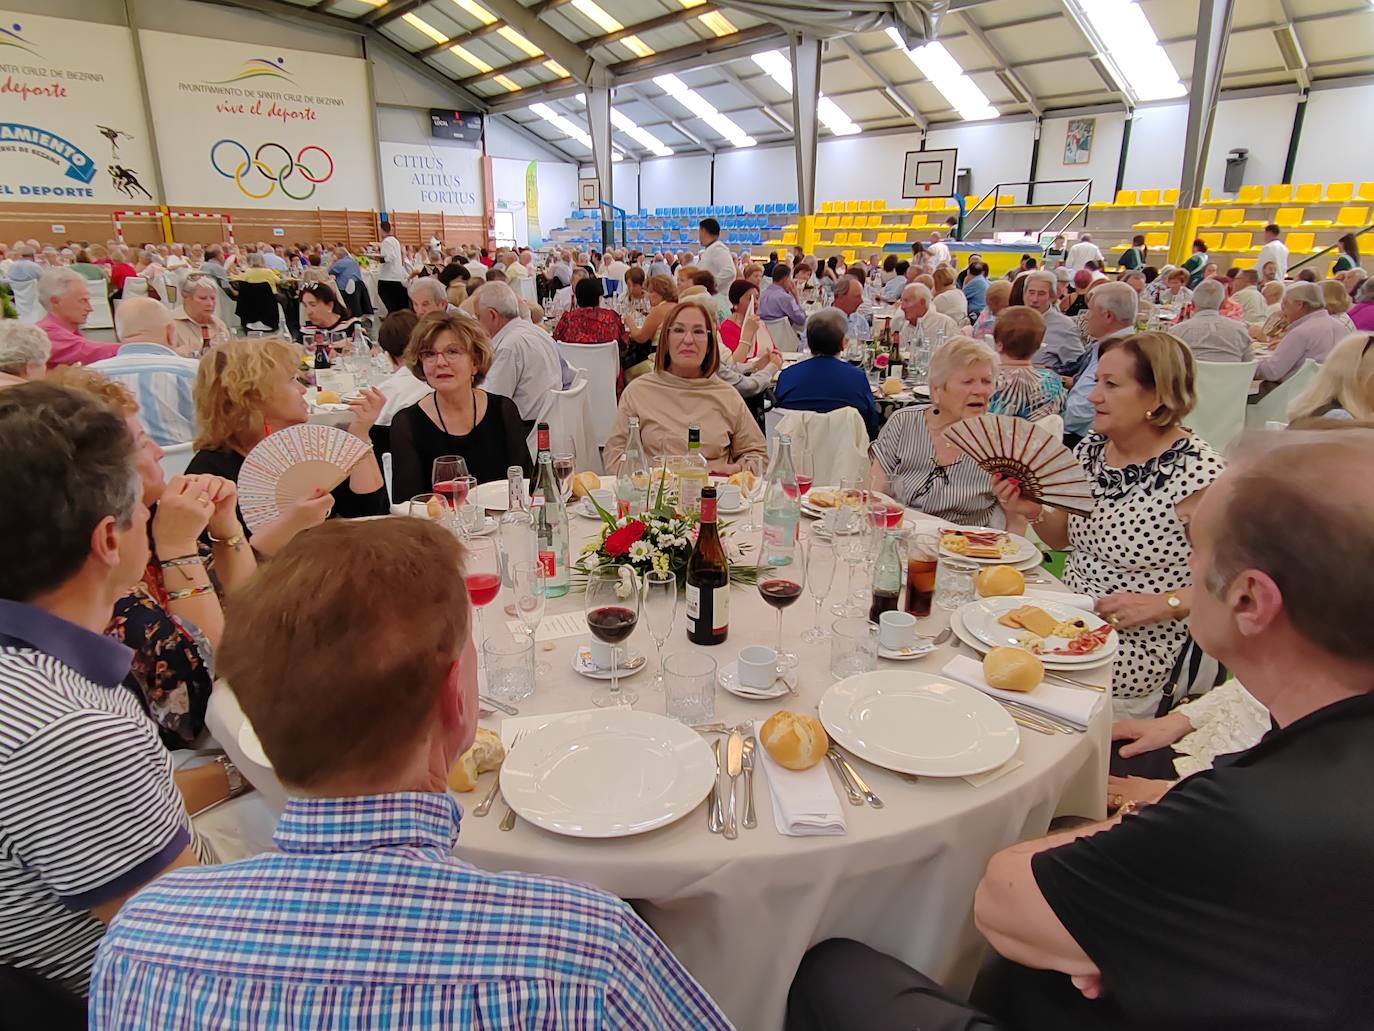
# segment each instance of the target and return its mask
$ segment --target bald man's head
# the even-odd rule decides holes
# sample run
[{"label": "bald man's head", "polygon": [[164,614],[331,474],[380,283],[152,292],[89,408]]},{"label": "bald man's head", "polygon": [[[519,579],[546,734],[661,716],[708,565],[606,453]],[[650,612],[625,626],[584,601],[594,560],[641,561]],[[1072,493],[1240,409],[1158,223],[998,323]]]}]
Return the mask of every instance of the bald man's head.
[{"label": "bald man's head", "polygon": [[115,315],[117,337],[121,343],[154,343],[170,346],[174,338],[173,318],[170,311],[160,302],[151,298],[129,298],[118,303]]}]

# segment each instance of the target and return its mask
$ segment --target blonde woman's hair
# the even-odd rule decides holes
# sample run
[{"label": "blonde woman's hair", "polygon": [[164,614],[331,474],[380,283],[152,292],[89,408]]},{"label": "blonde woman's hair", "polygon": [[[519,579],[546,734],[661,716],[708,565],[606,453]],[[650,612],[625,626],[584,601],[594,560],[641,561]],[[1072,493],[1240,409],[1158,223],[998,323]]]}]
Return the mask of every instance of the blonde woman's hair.
[{"label": "blonde woman's hair", "polygon": [[1345,313],[1352,306],[1352,299],[1344,284],[1336,280],[1323,280],[1320,285],[1326,309],[1333,316]]},{"label": "blonde woman's hair", "polygon": [[77,365],[64,365],[54,369],[45,377],[47,382],[83,391],[102,401],[123,418],[139,412],[139,405],[133,393],[121,384],[88,367]]},{"label": "blonde woman's hair", "polygon": [[1297,419],[1322,414],[1334,404],[1345,410],[1356,420],[1374,420],[1374,334],[1360,332],[1343,338],[1328,354],[1309,386],[1293,400],[1287,412],[1290,422]]},{"label": "blonde woman's hair", "polygon": [[985,343],[966,336],[954,336],[938,349],[931,358],[928,378],[931,389],[943,387],[954,373],[970,368],[981,363],[989,365],[992,375],[996,377],[999,365],[997,356]]},{"label": "blonde woman's hair", "polygon": [[938,291],[942,291],[955,283],[955,275],[948,267],[943,265],[936,268],[932,274],[933,287]]},{"label": "blonde woman's hair", "polygon": [[402,361],[421,382],[428,382],[424,374],[421,353],[437,349],[439,335],[446,332],[452,335],[455,341],[471,358],[474,371],[472,386],[479,386],[492,365],[492,351],[490,339],[476,321],[456,313],[440,312],[424,316],[413,331]]},{"label": "blonde woman's hair", "polygon": [[1122,338],[1112,338],[1101,344],[1098,359],[1113,350],[1120,349],[1130,354],[1134,360],[1134,374],[1136,381],[1143,389],[1156,392],[1160,403],[1145,419],[1151,425],[1164,429],[1179,425],[1196,404],[1196,368],[1190,347],[1171,334],[1160,332],[1145,332]]},{"label": "blonde woman's hair", "polygon": [[284,338],[253,338],[235,341],[212,348],[201,357],[193,392],[196,427],[194,449],[225,449],[247,452],[263,437],[266,427],[263,410],[281,375],[294,376],[300,366],[301,348]]},{"label": "blonde woman's hair", "polygon": [[664,298],[665,302],[676,303],[678,296],[676,284],[672,277],[660,274],[649,277],[646,284],[646,292],[651,291]]}]

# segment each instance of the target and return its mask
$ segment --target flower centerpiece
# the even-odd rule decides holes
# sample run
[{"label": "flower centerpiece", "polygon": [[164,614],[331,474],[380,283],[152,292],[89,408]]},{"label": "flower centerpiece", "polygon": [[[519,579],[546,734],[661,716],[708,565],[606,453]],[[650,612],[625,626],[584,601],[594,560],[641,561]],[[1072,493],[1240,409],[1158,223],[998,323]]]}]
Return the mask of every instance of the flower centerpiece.
[{"label": "flower centerpiece", "polygon": [[[573,572],[582,574],[582,586],[591,571],[609,567],[631,568],[640,580],[649,571],[672,572],[681,585],[685,581],[687,564],[695,544],[698,531],[697,515],[679,512],[668,499],[665,476],[660,478],[651,504],[644,513],[619,516],[606,510],[589,495],[586,499],[595,509],[603,522],[599,530],[583,547],[573,566]],[[754,563],[746,563],[738,549],[732,549],[727,545],[732,583],[753,583]]]}]

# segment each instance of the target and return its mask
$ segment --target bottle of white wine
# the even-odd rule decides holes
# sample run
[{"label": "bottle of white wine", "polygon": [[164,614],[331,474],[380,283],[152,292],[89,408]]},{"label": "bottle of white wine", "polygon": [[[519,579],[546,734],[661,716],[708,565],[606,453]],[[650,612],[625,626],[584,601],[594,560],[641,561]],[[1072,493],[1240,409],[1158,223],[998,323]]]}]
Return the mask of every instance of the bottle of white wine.
[{"label": "bottle of white wine", "polygon": [[566,511],[552,466],[552,458],[549,448],[549,426],[545,423],[538,423],[537,434],[538,466],[532,500],[532,506],[537,543],[537,560],[544,566],[547,578],[546,597],[555,598],[566,595],[569,588],[569,529]]},{"label": "bottle of white wine", "polygon": [[707,485],[701,492],[699,534],[686,568],[687,636],[692,643],[703,645],[717,645],[725,642],[728,632],[730,578],[727,555],[718,534],[716,487]]},{"label": "bottle of white wine", "polygon": [[679,472],[679,510],[684,514],[695,514],[699,511],[702,491],[709,478],[709,466],[700,449],[700,425],[690,424],[688,434],[688,450]]}]

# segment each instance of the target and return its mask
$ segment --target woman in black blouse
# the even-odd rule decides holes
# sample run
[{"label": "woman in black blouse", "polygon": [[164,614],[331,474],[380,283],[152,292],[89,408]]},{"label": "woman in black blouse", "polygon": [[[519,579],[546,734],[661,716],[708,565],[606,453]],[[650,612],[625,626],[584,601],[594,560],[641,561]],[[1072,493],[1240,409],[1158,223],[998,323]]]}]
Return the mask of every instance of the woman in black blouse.
[{"label": "woman in black blouse", "polygon": [[[290,341],[278,338],[250,338],[212,349],[201,359],[194,390],[196,420],[195,453],[186,469],[188,474],[209,474],[237,482],[246,455],[270,433],[308,421],[305,387],[298,378],[302,350]],[[349,478],[327,495],[288,506],[281,517],[252,531],[250,535],[254,551],[272,556],[297,534],[332,515],[349,518],[389,513],[382,471],[370,449],[354,467]],[[385,401],[380,392],[371,388],[362,391],[362,400],[349,403],[354,415],[347,431],[370,443],[369,433]]]},{"label": "woman in black blouse", "polygon": [[399,504],[432,489],[431,471],[435,457],[461,455],[478,483],[504,479],[509,466],[520,465],[528,479],[534,469],[526,442],[528,431],[514,403],[508,398],[478,389],[492,363],[491,343],[485,332],[473,321],[451,313],[436,313],[425,316],[413,331],[404,360],[415,376],[435,389],[434,393],[395,414],[391,427],[392,471],[392,499]]}]

